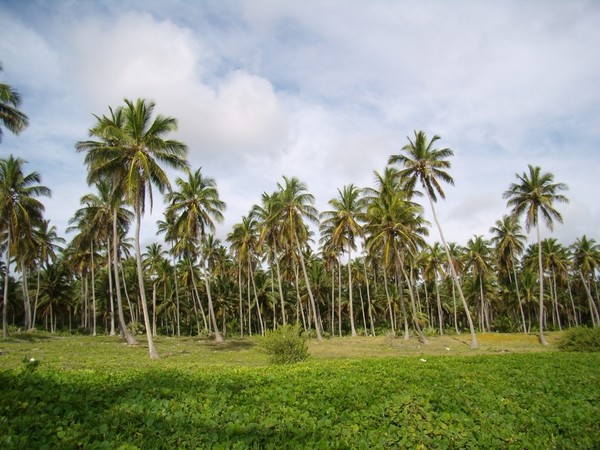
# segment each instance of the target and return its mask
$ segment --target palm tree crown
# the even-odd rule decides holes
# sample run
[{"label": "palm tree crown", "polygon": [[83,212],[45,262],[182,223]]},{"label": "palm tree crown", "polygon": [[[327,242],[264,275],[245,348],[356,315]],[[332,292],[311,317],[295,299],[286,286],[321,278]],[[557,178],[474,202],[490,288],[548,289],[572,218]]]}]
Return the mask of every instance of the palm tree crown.
[{"label": "palm tree crown", "polygon": [[[28,117],[22,112],[18,108],[21,102],[21,95],[9,85],[4,83],[0,83],[0,123],[13,133],[18,135],[22,130],[28,126]],[[2,139],[2,128],[0,128],[0,142]],[[0,65],[0,73],[3,69],[1,63]]]}]

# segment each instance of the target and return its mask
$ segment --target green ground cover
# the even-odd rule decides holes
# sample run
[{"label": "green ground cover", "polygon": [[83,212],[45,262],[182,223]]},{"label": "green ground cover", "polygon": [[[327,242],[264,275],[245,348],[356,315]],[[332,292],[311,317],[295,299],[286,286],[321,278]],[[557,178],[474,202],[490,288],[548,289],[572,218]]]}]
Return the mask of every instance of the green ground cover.
[{"label": "green ground cover", "polygon": [[[600,353],[562,353],[551,350],[535,351],[518,337],[481,337],[481,349],[474,351],[450,338],[436,340],[424,350],[416,342],[385,338],[355,340],[354,352],[342,347],[352,339],[310,344],[311,361],[289,366],[268,365],[266,356],[258,352],[253,340],[230,341],[223,346],[193,339],[159,340],[163,359],[150,362],[145,348],[129,348],[108,337],[54,337],[37,335],[0,341],[0,437],[0,449],[41,448],[407,448],[600,448]],[[37,368],[23,362],[33,357],[41,362]],[[365,353],[371,344],[371,356]],[[456,349],[447,345],[455,341]]]}]

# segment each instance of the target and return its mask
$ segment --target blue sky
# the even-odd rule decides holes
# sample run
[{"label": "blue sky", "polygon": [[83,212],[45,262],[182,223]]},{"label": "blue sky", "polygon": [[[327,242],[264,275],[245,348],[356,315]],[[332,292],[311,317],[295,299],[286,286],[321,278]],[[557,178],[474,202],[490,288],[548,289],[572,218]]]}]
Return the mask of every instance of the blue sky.
[{"label": "blue sky", "polygon": [[[442,136],[440,145],[454,150],[451,172],[456,186],[445,186],[447,199],[436,206],[448,239],[464,245],[474,234],[488,235],[489,227],[507,211],[503,193],[528,164],[538,165],[569,186],[569,205],[559,205],[565,224],[556,226],[552,235],[568,245],[584,234],[598,240],[600,143],[600,3],[596,1],[352,1],[159,1],[0,0],[0,59],[4,67],[0,79],[16,88],[23,97],[22,110],[29,115],[31,126],[16,138],[6,131],[0,149],[2,158],[12,154],[28,160],[27,171],[37,170],[54,194],[46,203],[46,214],[62,235],[82,196],[89,191],[82,155],[75,152],[75,143],[86,138],[95,118],[131,97],[155,100],[157,112],[178,118],[179,130],[173,137],[188,144],[191,166],[216,179],[223,200],[228,204],[225,223],[218,226],[218,237],[223,238],[265,191],[272,192],[283,175],[296,176],[306,183],[321,211],[345,184],[372,185],[374,171],[383,171],[389,155],[399,153],[415,129]],[[162,217],[163,205],[158,201],[142,223],[145,244],[155,240],[155,221]]]}]

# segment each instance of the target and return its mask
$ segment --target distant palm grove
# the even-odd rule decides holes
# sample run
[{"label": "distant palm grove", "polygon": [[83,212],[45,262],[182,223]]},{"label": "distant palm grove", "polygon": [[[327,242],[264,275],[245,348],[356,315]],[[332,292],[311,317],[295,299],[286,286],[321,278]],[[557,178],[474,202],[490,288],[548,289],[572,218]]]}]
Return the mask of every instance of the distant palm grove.
[{"label": "distant palm grove", "polygon": [[[540,235],[561,220],[560,204],[567,202],[567,186],[532,164],[506,183],[507,214],[490,225],[489,237],[474,236],[466,243],[447,242],[435,211],[436,202],[450,193],[452,149],[440,147],[440,138],[417,130],[381,172],[374,172],[373,186],[342,186],[326,211],[317,211],[309,187],[297,178],[285,176],[240,219],[223,242],[214,237],[215,227],[222,219],[227,204],[220,198],[217,181],[186,162],[187,145],[170,138],[177,125],[175,118],[158,115],[152,101],[128,101],[96,117],[86,140],[77,141],[75,150],[85,155],[89,192],[81,197],[81,207],[72,214],[68,244],[44,216],[43,198],[51,195],[38,172],[28,173],[26,162],[15,155],[0,160],[0,240],[3,337],[16,328],[118,335],[132,345],[144,334],[152,358],[159,358],[153,339],[160,335],[202,335],[218,340],[262,334],[283,324],[296,323],[318,340],[331,336],[390,334],[427,342],[429,335],[470,332],[472,347],[477,347],[477,333],[490,331],[536,333],[545,345],[544,330],[559,330],[566,327],[600,325],[597,269],[600,263],[600,246],[585,235],[568,244]],[[8,85],[0,85],[1,126],[16,134],[27,126],[27,117],[18,110],[20,98]],[[157,195],[164,195],[167,207],[158,225],[156,243],[140,248],[140,220],[152,207]],[[171,183],[164,169],[177,169],[181,175]],[[524,232],[534,230],[537,241],[528,243]],[[432,211],[434,225],[424,220],[424,209]]]}]

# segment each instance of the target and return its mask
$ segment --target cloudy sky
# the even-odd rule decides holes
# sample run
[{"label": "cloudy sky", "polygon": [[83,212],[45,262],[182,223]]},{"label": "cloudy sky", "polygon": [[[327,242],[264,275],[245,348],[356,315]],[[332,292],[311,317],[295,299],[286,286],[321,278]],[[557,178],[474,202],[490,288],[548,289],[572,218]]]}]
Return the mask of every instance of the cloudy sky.
[{"label": "cloudy sky", "polygon": [[[22,110],[28,114],[31,125],[17,138],[6,131],[0,146],[1,158],[13,154],[28,160],[27,171],[39,171],[54,195],[46,203],[46,214],[62,233],[86,192],[84,156],[75,152],[75,142],[86,139],[95,117],[123,103],[123,98],[154,100],[157,112],[178,118],[179,130],[172,137],[188,144],[191,166],[216,179],[222,199],[227,203],[226,219],[216,233],[222,239],[264,192],[273,192],[283,175],[295,176],[307,184],[321,211],[345,184],[373,185],[373,172],[383,170],[390,155],[399,153],[415,129],[441,136],[440,146],[454,149],[451,172],[456,186],[445,186],[447,199],[437,205],[448,239],[463,244],[475,234],[488,235],[489,227],[507,211],[503,193],[528,164],[538,165],[569,186],[569,205],[559,205],[565,224],[556,226],[553,235],[567,245],[584,234],[599,240],[600,210],[598,173],[600,163],[600,1],[443,1],[343,0],[319,1],[233,0],[229,1],[153,0],[0,0],[0,60],[4,67],[0,80],[14,86],[23,96]],[[142,225],[145,244],[155,239],[155,221],[162,217],[163,207],[159,201]]]}]

